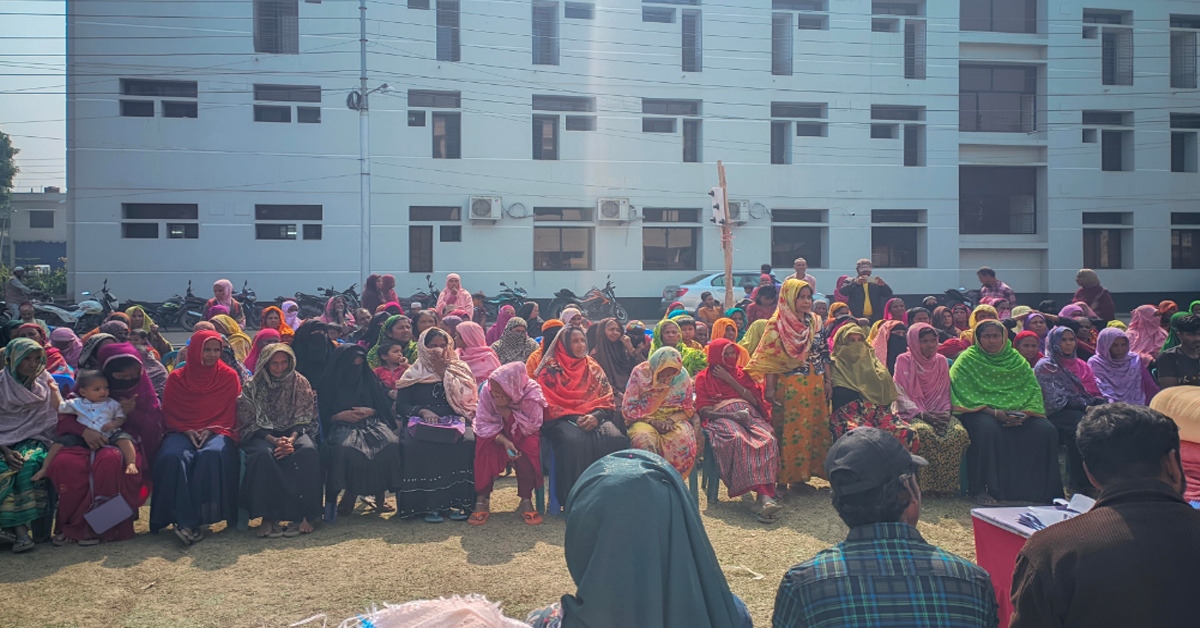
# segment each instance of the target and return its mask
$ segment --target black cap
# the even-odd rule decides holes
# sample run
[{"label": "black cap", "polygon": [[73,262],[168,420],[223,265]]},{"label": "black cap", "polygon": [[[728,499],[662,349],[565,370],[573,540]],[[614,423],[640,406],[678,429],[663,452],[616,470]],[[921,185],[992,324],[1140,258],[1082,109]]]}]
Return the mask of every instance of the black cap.
[{"label": "black cap", "polygon": [[[929,463],[922,457],[910,454],[892,434],[874,427],[859,427],[849,431],[836,440],[825,459],[824,468],[835,493],[842,495],[856,494],[882,485],[893,479],[910,472],[913,465],[925,466]],[[846,474],[839,474],[841,481],[833,478],[836,471],[850,471],[854,475],[848,478]]]}]

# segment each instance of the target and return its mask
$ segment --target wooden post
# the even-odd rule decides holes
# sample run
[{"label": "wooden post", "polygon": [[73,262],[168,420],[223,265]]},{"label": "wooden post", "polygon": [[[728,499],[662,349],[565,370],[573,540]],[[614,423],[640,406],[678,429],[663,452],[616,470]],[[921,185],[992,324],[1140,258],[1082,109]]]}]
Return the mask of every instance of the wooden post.
[{"label": "wooden post", "polygon": [[722,189],[724,200],[722,207],[724,218],[721,228],[721,238],[724,255],[725,281],[725,310],[731,309],[734,305],[733,292],[732,259],[733,255],[732,246],[732,228],[728,211],[728,196],[725,170],[722,161],[718,160],[719,187]]}]

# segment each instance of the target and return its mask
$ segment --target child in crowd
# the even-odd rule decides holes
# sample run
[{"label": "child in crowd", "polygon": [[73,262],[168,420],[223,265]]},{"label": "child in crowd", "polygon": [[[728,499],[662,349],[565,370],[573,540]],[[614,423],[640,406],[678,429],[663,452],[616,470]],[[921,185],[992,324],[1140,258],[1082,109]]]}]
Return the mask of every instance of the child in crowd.
[{"label": "child in crowd", "polygon": [[[126,475],[135,475],[139,473],[136,463],[136,455],[130,434],[120,429],[126,418],[119,402],[110,398],[107,380],[101,371],[83,370],[77,376],[77,391],[83,397],[76,397],[62,402],[58,409],[59,414],[74,414],[81,426],[101,432],[110,443],[116,445],[123,455]],[[42,467],[31,479],[35,481],[43,479],[54,458],[65,446],[88,446],[83,438],[72,433],[58,436],[48,452]]]},{"label": "child in crowd", "polygon": [[391,399],[396,399],[395,384],[407,369],[409,365],[404,355],[404,346],[389,339],[384,341],[379,348],[378,353],[383,363],[380,367],[373,370]]}]

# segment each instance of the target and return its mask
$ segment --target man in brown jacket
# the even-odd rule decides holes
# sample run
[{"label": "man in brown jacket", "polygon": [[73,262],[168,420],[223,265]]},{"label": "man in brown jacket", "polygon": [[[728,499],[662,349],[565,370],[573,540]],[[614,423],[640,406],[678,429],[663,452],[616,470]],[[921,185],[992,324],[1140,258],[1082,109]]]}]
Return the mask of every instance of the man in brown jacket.
[{"label": "man in brown jacket", "polygon": [[1167,417],[1149,408],[1118,403],[1092,408],[1078,426],[1076,439],[1090,482],[1102,493],[1092,511],[1034,534],[1018,556],[1012,588],[1012,628],[1135,626],[1162,628],[1200,625],[1196,602],[1197,585],[1200,581],[1200,514],[1181,498],[1186,480],[1181,469],[1178,427]]}]

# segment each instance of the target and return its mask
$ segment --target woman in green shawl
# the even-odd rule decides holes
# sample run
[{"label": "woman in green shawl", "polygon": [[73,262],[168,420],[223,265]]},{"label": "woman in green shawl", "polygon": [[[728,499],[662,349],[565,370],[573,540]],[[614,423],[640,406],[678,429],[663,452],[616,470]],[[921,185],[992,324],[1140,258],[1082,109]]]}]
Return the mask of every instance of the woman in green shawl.
[{"label": "woman in green shawl", "polygon": [[382,365],[382,359],[379,353],[379,348],[384,341],[389,339],[400,345],[403,349],[403,353],[409,364],[415,363],[417,356],[417,344],[414,339],[410,321],[405,315],[395,315],[387,319],[380,329],[379,335],[375,342],[368,351],[367,360],[368,365],[372,370]]},{"label": "woman in green shawl", "polygon": [[868,332],[854,323],[841,327],[836,334],[832,356],[832,409],[830,426],[835,438],[839,438],[849,430],[865,426],[875,427],[893,434],[910,453],[917,453],[920,447],[918,433],[909,423],[893,414],[892,403],[897,399],[897,391],[892,376],[865,340]]},{"label": "woman in green shawl", "polygon": [[751,324],[741,339],[737,341],[737,344],[745,349],[751,357],[755,352],[759,344],[766,329],[767,323],[767,319],[760,319]]},{"label": "woman in green shawl", "polygon": [[952,407],[969,433],[971,443],[967,453],[967,468],[971,496],[980,505],[995,505],[997,500],[1047,503],[1064,494],[1058,464],[1058,431],[1045,417],[1042,390],[1028,362],[1010,345],[1005,328],[998,321],[986,320],[977,323],[974,330],[976,342],[958,356],[950,370]]},{"label": "woman in green shawl", "polygon": [[[590,466],[577,481],[566,502],[565,559],[578,591],[562,596],[560,603],[532,612],[525,621],[535,628],[568,627],[708,628],[750,628],[751,621],[743,603],[732,594],[709,541],[697,507],[680,475],[662,458],[648,451],[626,450],[605,456]],[[647,533],[630,533],[629,524],[634,521]]]},{"label": "woman in green shawl", "polygon": [[724,316],[734,321],[738,330],[738,334],[736,342],[740,342],[743,338],[748,328],[746,310],[737,307],[726,310]]},{"label": "woman in green shawl", "polygon": [[[1172,315],[1168,330],[1168,334],[1160,352],[1166,351],[1179,345],[1180,341],[1178,334],[1178,328],[1177,324],[1184,316],[1188,316],[1190,312],[1179,312]],[[1193,305],[1200,303],[1200,301],[1196,301]]]},{"label": "woman in green shawl", "polygon": [[689,375],[693,377],[708,366],[704,351],[690,347],[684,344],[681,328],[674,320],[661,320],[654,330],[650,350],[650,355],[665,346],[672,347],[679,351],[683,359],[683,365]]},{"label": "woman in green shawl", "polygon": [[17,338],[8,343],[4,355],[4,368],[0,376],[0,526],[6,541],[13,543],[13,554],[33,549],[34,544],[29,532],[31,524],[47,513],[46,480],[33,481],[33,477],[42,467],[57,426],[57,411],[60,399],[54,380],[46,371],[45,352],[36,341],[26,338]]}]

